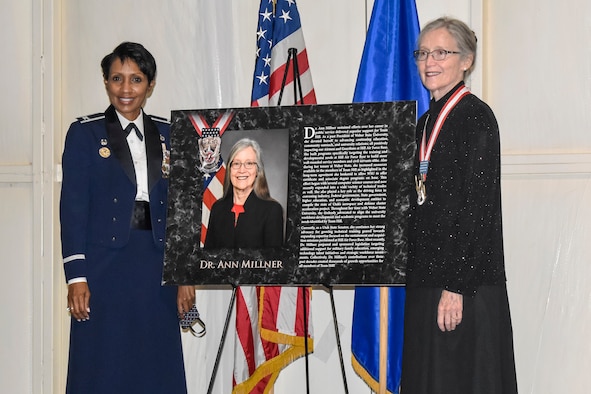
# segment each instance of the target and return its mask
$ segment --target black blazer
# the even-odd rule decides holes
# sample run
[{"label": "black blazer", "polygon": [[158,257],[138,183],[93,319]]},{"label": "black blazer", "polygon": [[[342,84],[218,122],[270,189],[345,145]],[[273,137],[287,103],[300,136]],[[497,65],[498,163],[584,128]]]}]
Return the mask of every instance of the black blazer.
[{"label": "black blazer", "polygon": [[[505,284],[501,205],[500,158],[500,141],[498,124],[490,106],[471,94],[464,97],[450,112],[433,147],[426,185],[427,201],[422,205],[417,204],[416,195],[411,198],[411,207],[409,241],[409,255],[406,280],[406,287],[435,287],[470,296],[475,294],[479,286]],[[464,87],[462,82],[440,100],[431,102],[429,111],[422,116],[418,123],[416,137],[417,144],[421,142],[423,128],[428,118],[427,131],[432,130],[434,123],[444,104],[455,91]],[[415,174],[419,169],[418,151],[415,163]]]},{"label": "black blazer", "polygon": [[258,248],[277,247],[283,245],[283,213],[281,205],[275,201],[263,200],[257,197],[252,191],[244,205],[244,212],[239,215],[236,225],[234,227],[235,214],[231,210],[233,206],[233,192],[214,203],[210,215],[204,249],[225,248]]}]

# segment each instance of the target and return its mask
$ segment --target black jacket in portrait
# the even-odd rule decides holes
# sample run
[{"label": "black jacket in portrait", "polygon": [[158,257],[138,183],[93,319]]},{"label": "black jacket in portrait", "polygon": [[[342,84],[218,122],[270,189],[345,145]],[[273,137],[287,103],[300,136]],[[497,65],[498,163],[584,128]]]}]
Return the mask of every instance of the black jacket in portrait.
[{"label": "black jacket in portrait", "polygon": [[235,214],[231,210],[233,206],[233,193],[230,192],[221,199],[215,202],[211,210],[204,249],[227,248],[261,248],[278,247],[283,244],[283,213],[281,205],[275,200],[264,200],[257,197],[254,192],[250,193],[244,205],[244,212],[240,214],[235,226]]}]

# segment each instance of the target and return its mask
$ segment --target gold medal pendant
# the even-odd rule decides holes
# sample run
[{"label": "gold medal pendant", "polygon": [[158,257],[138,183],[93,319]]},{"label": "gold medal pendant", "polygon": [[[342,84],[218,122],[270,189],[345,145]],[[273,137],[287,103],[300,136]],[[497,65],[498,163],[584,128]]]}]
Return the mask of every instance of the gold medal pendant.
[{"label": "gold medal pendant", "polygon": [[111,153],[109,148],[107,147],[103,147],[99,149],[99,154],[101,157],[106,159],[106,158],[110,157],[110,155]]},{"label": "gold medal pendant", "polygon": [[415,186],[417,194],[417,202],[419,205],[423,205],[426,200],[426,189],[425,180],[424,180],[422,175],[417,176],[416,174],[415,177]]}]

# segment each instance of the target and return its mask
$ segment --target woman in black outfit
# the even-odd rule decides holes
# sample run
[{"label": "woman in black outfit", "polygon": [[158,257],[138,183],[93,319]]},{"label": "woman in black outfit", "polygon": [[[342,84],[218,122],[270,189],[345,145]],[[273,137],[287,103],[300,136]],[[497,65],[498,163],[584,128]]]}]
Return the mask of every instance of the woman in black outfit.
[{"label": "woman in black outfit", "polygon": [[475,394],[480,393],[501,394],[517,392],[511,323],[506,286],[503,249],[500,176],[500,148],[498,124],[490,107],[468,91],[463,82],[473,68],[476,56],[476,36],[462,21],[441,17],[422,28],[414,55],[423,84],[431,93],[432,98],[429,109],[420,119],[417,126],[416,195],[411,201],[411,222],[405,317],[405,331],[401,388],[404,394]]}]

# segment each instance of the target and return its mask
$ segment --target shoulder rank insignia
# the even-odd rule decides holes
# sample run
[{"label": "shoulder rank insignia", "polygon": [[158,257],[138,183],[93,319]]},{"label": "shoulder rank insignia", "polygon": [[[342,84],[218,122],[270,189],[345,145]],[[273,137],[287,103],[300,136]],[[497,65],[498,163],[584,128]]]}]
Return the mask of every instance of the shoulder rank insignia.
[{"label": "shoulder rank insignia", "polygon": [[170,122],[166,118],[158,116],[153,115],[149,115],[150,118],[154,121],[160,122],[161,123],[170,124]]},{"label": "shoulder rank insignia", "polygon": [[81,123],[85,123],[101,119],[105,118],[105,117],[104,113],[95,113],[97,114],[88,115],[80,117],[77,118],[77,121]]}]

